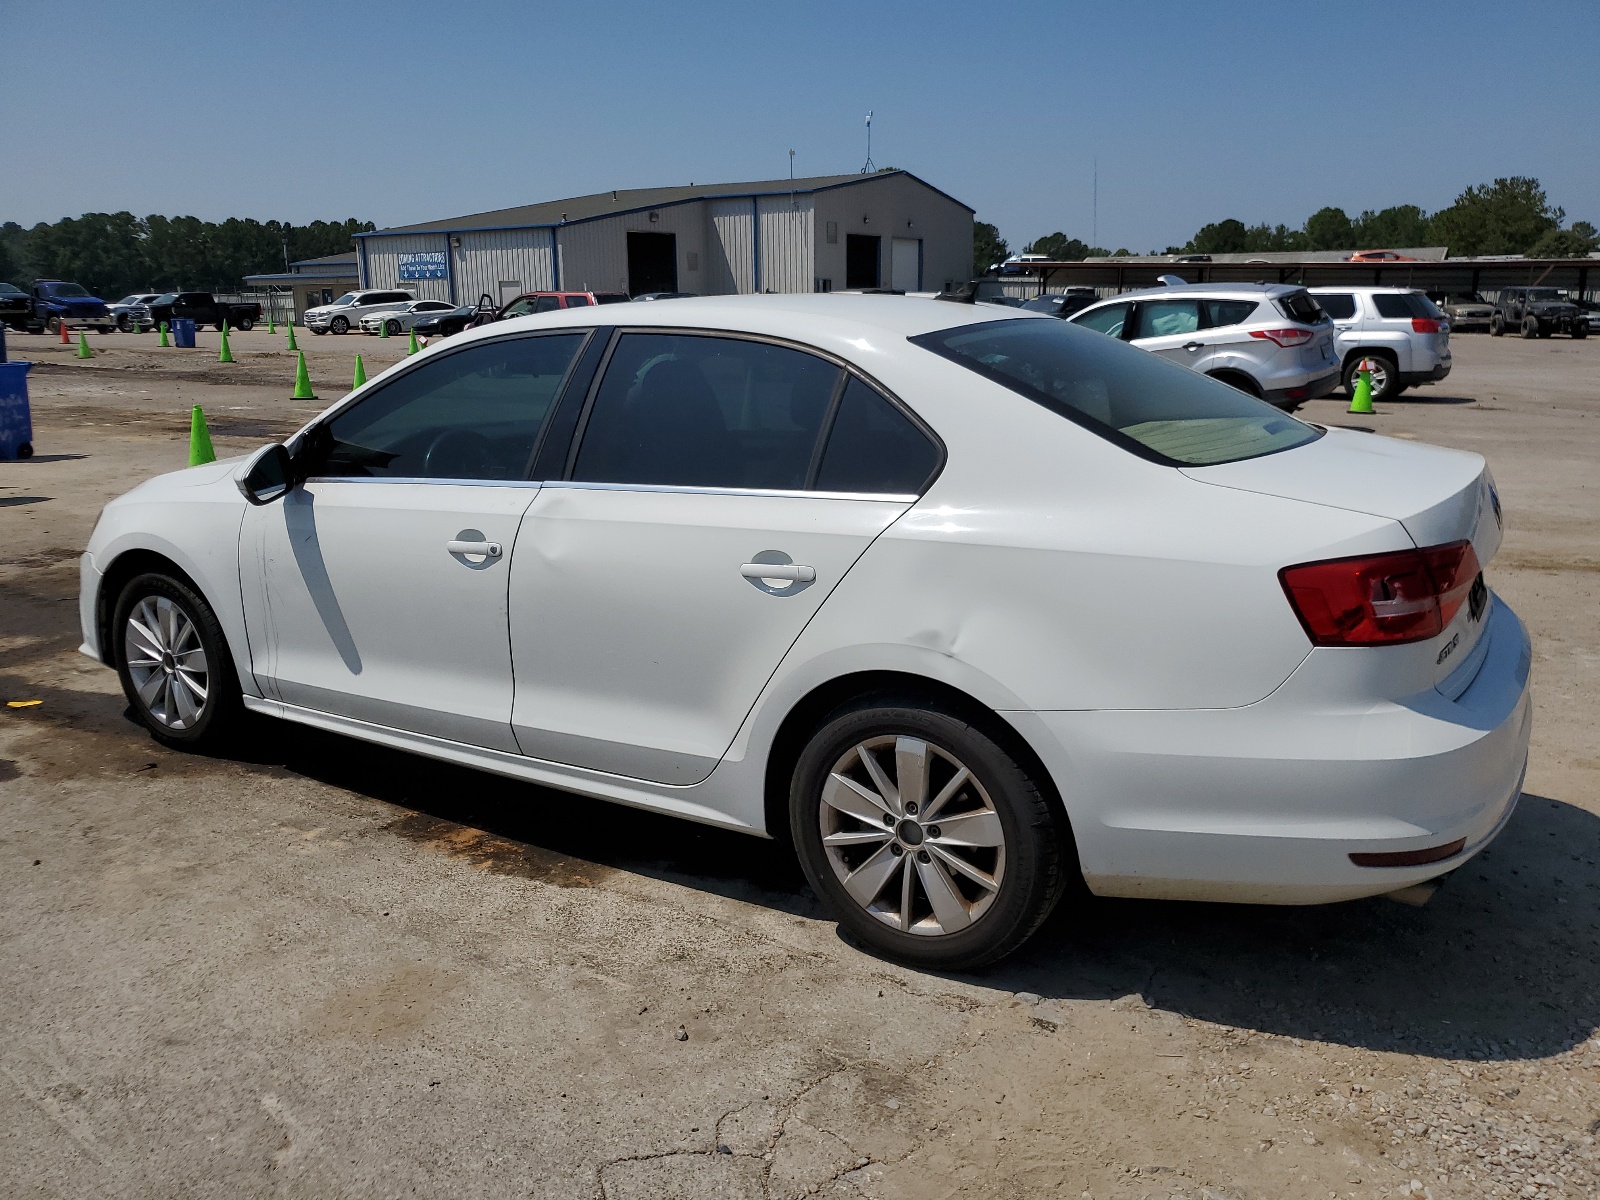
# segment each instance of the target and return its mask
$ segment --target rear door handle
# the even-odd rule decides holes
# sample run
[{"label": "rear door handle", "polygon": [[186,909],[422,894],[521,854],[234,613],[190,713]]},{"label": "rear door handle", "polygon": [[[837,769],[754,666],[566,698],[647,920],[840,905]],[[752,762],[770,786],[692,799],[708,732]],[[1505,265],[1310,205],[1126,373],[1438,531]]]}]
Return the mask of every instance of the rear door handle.
[{"label": "rear door handle", "polygon": [[485,556],[489,558],[499,558],[502,553],[502,546],[500,542],[486,541],[471,541],[454,539],[447,542],[445,547],[448,553],[455,555],[470,555]]},{"label": "rear door handle", "polygon": [[740,576],[749,579],[779,579],[803,583],[815,582],[816,573],[814,568],[806,565],[767,563],[747,563],[740,566]]},{"label": "rear door handle", "polygon": [[1196,341],[1192,341],[1184,344],[1182,348],[1191,353],[1203,348],[1205,344]]}]

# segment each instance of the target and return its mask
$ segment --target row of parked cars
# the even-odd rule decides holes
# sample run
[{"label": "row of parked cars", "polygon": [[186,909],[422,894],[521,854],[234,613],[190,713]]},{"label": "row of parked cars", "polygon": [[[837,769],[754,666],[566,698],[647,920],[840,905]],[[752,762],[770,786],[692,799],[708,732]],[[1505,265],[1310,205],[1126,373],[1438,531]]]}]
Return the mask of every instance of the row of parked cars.
[{"label": "row of parked cars", "polygon": [[37,279],[28,291],[0,281],[0,323],[19,332],[58,332],[63,324],[70,328],[92,328],[103,334],[116,330],[146,332],[164,322],[169,325],[176,319],[192,319],[198,326],[213,325],[220,330],[225,322],[233,329],[250,330],[261,318],[261,305],[250,302],[223,302],[208,292],[134,293],[110,305],[75,282]]},{"label": "row of parked cars", "polygon": [[1474,294],[1433,296],[1413,289],[1375,286],[1306,287],[1284,284],[1238,283],[1190,284],[1168,275],[1159,287],[1102,299],[1093,288],[1076,288],[1027,300],[979,291],[976,300],[1057,316],[1129,342],[1232,385],[1288,411],[1342,387],[1351,395],[1362,363],[1370,364],[1374,399],[1389,399],[1412,387],[1445,379],[1452,367],[1449,334],[1460,323],[1482,327],[1496,337],[1512,329],[1525,338],[1546,338],[1558,333],[1581,339],[1600,326],[1600,306],[1573,300],[1554,287],[1502,288],[1493,304]]},{"label": "row of parked cars", "polygon": [[368,335],[394,335],[414,330],[420,337],[448,336],[467,328],[513,317],[597,305],[682,298],[694,295],[686,292],[661,292],[630,296],[624,292],[564,291],[538,291],[525,293],[501,306],[485,293],[476,303],[458,306],[444,301],[417,299],[408,290],[364,289],[346,293],[331,303],[305,311],[304,324],[315,334],[341,334],[357,329]]}]

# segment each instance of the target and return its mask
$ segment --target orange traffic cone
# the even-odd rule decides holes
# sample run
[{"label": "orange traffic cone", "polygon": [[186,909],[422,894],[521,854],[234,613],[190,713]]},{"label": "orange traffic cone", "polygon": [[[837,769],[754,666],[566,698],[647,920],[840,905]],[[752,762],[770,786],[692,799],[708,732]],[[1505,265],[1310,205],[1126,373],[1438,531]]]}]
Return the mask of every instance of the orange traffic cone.
[{"label": "orange traffic cone", "polygon": [[59,317],[58,322],[60,333],[60,344],[65,345],[71,345],[67,324],[64,317]]}]

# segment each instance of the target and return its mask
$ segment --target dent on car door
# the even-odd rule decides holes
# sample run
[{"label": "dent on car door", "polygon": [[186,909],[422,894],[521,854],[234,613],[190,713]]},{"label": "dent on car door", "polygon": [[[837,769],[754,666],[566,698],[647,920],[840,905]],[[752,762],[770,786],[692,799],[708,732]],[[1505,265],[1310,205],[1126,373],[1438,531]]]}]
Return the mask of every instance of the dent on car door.
[{"label": "dent on car door", "polygon": [[785,652],[867,546],[912,504],[941,461],[939,446],[891,401],[829,360],[793,347],[720,335],[621,333],[592,395],[566,479],[546,483],[522,525],[513,559],[510,630],[517,681],[512,724],[523,751],[530,756],[624,776],[683,785],[708,777]]},{"label": "dent on car door", "polygon": [[538,489],[526,482],[531,455],[585,333],[574,332],[497,340],[428,358],[315,427],[297,455],[297,471],[309,476],[279,503],[248,508],[242,529],[241,564],[252,669],[264,695],[303,708],[515,753],[510,726],[512,683],[506,604],[510,554],[521,518]]}]

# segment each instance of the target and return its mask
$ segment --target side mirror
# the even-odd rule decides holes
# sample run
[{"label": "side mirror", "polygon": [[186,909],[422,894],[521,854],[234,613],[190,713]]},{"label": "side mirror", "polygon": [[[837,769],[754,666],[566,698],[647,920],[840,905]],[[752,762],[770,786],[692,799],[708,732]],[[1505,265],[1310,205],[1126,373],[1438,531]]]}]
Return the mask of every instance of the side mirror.
[{"label": "side mirror", "polygon": [[251,457],[236,481],[240,492],[250,504],[260,506],[279,500],[291,489],[291,456],[282,444],[274,444],[262,448]]}]

